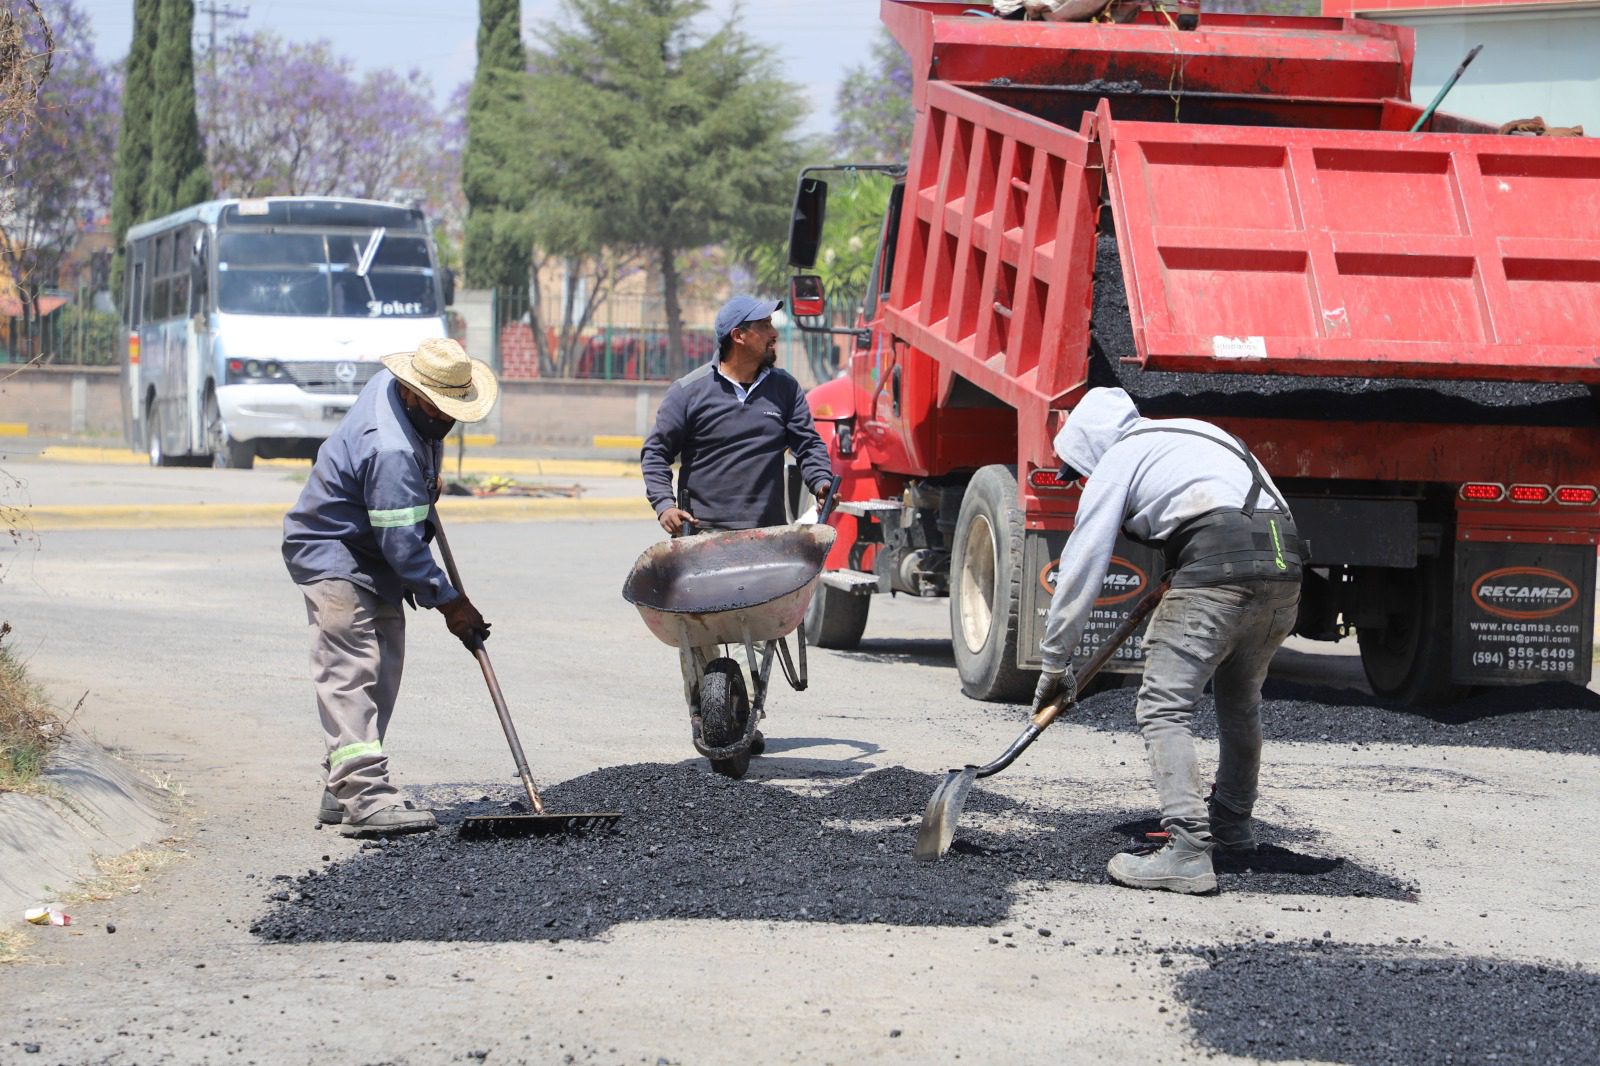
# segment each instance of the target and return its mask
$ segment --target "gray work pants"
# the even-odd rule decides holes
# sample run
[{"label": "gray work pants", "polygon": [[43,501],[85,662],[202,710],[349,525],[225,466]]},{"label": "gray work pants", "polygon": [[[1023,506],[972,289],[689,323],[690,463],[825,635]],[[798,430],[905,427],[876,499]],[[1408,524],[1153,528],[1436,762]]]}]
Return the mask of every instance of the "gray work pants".
[{"label": "gray work pants", "polygon": [[1295,625],[1301,586],[1296,582],[1250,582],[1212,587],[1171,590],[1154,612],[1144,640],[1145,662],[1136,713],[1162,809],[1162,826],[1209,834],[1209,816],[1202,794],[1191,724],[1194,708],[1208,681],[1213,681],[1219,732],[1219,758],[1215,780],[1217,801],[1237,812],[1249,815],[1256,801],[1262,739],[1260,719],[1261,691],[1272,657]]},{"label": "gray work pants", "polygon": [[379,809],[402,802],[399,792],[389,781],[387,759],[382,747],[401,682],[405,650],[405,621],[402,608],[351,582],[333,579],[302,585],[310,631],[312,676],[327,752],[323,765],[327,784],[349,819],[362,819]]}]

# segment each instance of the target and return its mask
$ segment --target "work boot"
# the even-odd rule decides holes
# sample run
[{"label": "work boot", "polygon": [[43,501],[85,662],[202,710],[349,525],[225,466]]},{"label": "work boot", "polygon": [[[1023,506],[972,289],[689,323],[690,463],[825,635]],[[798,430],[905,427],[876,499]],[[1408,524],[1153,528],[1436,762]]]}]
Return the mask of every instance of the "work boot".
[{"label": "work boot", "polygon": [[433,830],[438,827],[433,811],[416,808],[408,801],[404,803],[383,807],[360,819],[346,819],[341,832],[348,837],[366,834],[398,834]]},{"label": "work boot", "polygon": [[1213,796],[1208,799],[1209,823],[1212,840],[1217,847],[1225,852],[1241,854],[1254,853],[1257,849],[1257,842],[1253,830],[1252,816],[1247,813],[1240,813],[1220,802]]},{"label": "work boot", "polygon": [[1213,841],[1175,825],[1168,827],[1168,841],[1159,851],[1146,855],[1119,853],[1110,860],[1107,869],[1113,881],[1129,887],[1194,894],[1214,892],[1218,887],[1211,859]]},{"label": "work boot", "polygon": [[330,790],[324,790],[318,812],[318,821],[325,825],[339,825],[343,820],[343,813],[342,808]]}]

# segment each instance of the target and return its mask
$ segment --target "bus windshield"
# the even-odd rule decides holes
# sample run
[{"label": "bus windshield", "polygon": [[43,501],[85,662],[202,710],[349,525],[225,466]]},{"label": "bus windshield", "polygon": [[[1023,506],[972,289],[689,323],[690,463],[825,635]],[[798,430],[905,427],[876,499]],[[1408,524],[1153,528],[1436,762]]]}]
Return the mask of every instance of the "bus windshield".
[{"label": "bus windshield", "polygon": [[218,236],[218,307],[221,312],[262,315],[361,317],[428,317],[438,315],[434,276],[425,237],[392,233],[381,227],[364,233],[260,232],[224,229]]}]

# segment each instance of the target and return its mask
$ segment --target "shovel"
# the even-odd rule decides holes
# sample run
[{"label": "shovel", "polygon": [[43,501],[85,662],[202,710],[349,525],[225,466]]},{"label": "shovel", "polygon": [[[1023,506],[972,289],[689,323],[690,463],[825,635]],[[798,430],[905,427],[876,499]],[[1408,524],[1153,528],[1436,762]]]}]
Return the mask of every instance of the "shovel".
[{"label": "shovel", "polygon": [[[621,819],[621,812],[592,812],[565,814],[547,813],[533,781],[530,770],[507,706],[482,640],[475,637],[470,648],[479,663],[533,813],[525,815],[488,815],[467,817],[460,826],[459,835],[462,839],[513,838],[579,833],[588,830],[609,828]],[[449,579],[456,589],[466,595],[442,526],[435,511],[432,520]]]},{"label": "shovel", "polygon": [[[950,847],[958,821],[969,793],[977,779],[991,776],[1007,768],[1059,715],[1077,701],[1063,698],[1048,704],[1031,717],[1030,724],[997,759],[982,766],[968,765],[963,768],[950,770],[930,798],[914,846],[914,858],[923,862],[941,858]],[[1138,629],[1169,588],[1169,576],[1142,599],[1087,663],[1077,678],[1077,685],[1086,685]]]}]

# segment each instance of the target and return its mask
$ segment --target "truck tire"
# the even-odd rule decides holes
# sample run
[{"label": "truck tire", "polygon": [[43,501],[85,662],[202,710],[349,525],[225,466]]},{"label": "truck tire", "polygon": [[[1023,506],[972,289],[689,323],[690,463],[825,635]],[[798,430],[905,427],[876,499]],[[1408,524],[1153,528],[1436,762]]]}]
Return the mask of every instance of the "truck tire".
[{"label": "truck tire", "polygon": [[859,645],[868,618],[872,595],[850,592],[833,588],[819,582],[805,616],[804,624],[807,643],[816,647],[838,650],[852,650]]},{"label": "truck tire", "polygon": [[966,488],[955,529],[950,582],[950,614],[954,655],[963,693],[972,698],[991,701],[1020,701],[1031,695],[1034,673],[1017,668],[1024,520],[1017,503],[1018,485],[1013,467],[994,465],[979,469]]},{"label": "truck tire", "polygon": [[[741,669],[733,659],[724,657],[713,660],[706,665],[700,688],[700,713],[702,738],[707,747],[722,747],[733,743],[743,736],[751,710]],[[731,758],[710,760],[713,770],[717,773],[732,779],[742,778],[748,769],[751,753],[748,749]]]},{"label": "truck tire", "polygon": [[1451,682],[1453,565],[1449,558],[1423,557],[1414,569],[1376,571],[1371,579],[1390,582],[1401,609],[1389,614],[1384,627],[1359,627],[1357,636],[1363,667],[1372,690],[1378,697],[1408,706],[1425,707],[1451,703],[1465,696],[1468,688]]}]

